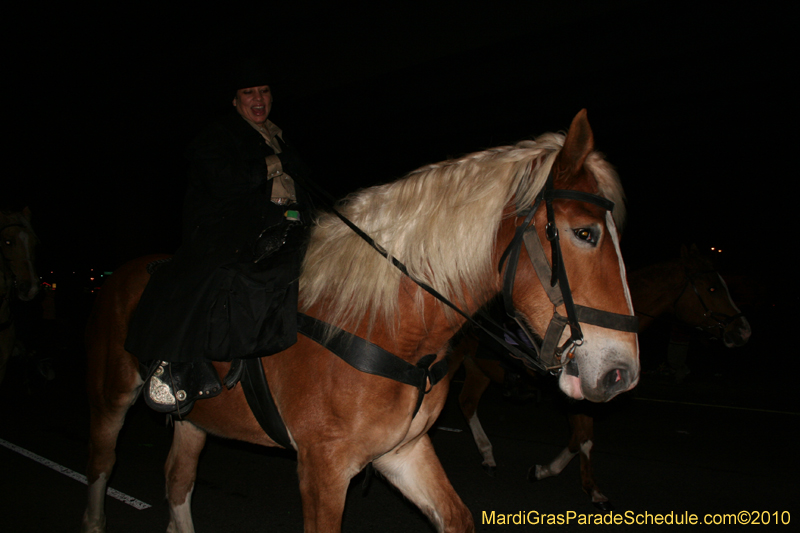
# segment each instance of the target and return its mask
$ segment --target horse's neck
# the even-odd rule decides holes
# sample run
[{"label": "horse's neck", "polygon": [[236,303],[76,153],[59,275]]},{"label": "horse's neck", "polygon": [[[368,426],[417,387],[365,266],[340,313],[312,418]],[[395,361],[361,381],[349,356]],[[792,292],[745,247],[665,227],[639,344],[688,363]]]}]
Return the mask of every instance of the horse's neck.
[{"label": "horse's neck", "polygon": [[631,296],[636,314],[640,316],[640,332],[650,325],[654,319],[667,312],[674,312],[674,306],[685,286],[686,281],[684,269],[680,262],[676,260],[649,266],[631,272],[628,277]]}]

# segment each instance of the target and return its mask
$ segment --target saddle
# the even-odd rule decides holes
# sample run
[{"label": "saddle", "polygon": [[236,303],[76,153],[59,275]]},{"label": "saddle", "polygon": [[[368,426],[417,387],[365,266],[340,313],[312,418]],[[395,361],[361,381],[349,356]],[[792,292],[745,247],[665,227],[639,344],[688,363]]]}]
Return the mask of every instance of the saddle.
[{"label": "saddle", "polygon": [[[299,226],[299,221],[288,222],[268,228],[260,236],[253,249],[256,261],[229,264],[219,268],[212,274],[216,292],[207,315],[207,323],[198,329],[206,338],[205,352],[192,361],[166,361],[157,359],[140,363],[140,374],[145,382],[143,390],[146,402],[154,410],[181,418],[190,412],[196,400],[214,397],[221,393],[223,384],[211,361],[232,361],[231,370],[225,378],[225,384],[229,390],[240,380],[243,371],[239,353],[249,358],[265,356],[284,350],[296,342],[296,325],[294,319],[297,307],[296,294],[300,255],[299,235],[288,235]],[[163,265],[173,260],[168,258],[149,263],[145,269],[152,275]],[[275,254],[280,249],[284,249],[284,254]]]}]

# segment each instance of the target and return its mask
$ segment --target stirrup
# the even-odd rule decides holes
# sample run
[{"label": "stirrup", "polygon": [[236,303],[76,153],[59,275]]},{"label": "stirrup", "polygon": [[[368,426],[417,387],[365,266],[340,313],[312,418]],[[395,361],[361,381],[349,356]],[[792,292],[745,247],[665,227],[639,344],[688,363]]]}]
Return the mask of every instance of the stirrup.
[{"label": "stirrup", "polygon": [[189,413],[197,399],[211,398],[217,396],[222,390],[222,384],[215,369],[209,362],[205,361],[194,363],[155,361],[151,367],[150,378],[144,383],[144,394],[147,405],[158,412],[170,414],[174,416],[183,417]]}]

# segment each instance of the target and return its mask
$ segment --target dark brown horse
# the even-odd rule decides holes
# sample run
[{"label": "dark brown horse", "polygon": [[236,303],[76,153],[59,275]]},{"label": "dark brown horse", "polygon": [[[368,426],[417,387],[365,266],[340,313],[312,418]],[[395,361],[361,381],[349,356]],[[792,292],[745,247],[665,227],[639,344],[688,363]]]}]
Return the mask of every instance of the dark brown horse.
[{"label": "dark brown horse", "polygon": [[[615,216],[621,216],[622,192],[614,172],[593,149],[592,134],[584,110],[576,116],[566,137],[554,134],[425,167],[396,182],[354,193],[340,209],[379,243],[390,255],[403,261],[412,277],[424,282],[472,313],[502,289],[498,266],[526,212],[534,213],[531,229],[549,253],[552,247],[544,234],[546,209],[530,210],[551,175],[555,188],[602,196],[616,201]],[[428,516],[439,531],[474,531],[473,517],[451,486],[426,434],[444,405],[450,379],[429,387],[417,413],[418,388],[358,370],[302,334],[291,349],[262,359],[265,375],[297,456],[305,531],[340,531],[346,490],[352,477],[370,463]],[[464,321],[410,280],[332,215],[323,215],[313,229],[301,276],[301,311],[368,340],[414,365],[428,353],[444,359],[449,340]],[[116,440],[126,414],[143,384],[136,358],[122,349],[128,321],[147,282],[146,267],[155,257],[133,261],[116,271],[99,293],[88,327],[88,388],[91,411],[88,474],[89,496],[82,532],[105,532],[104,492],[115,461]],[[561,239],[562,255],[576,304],[628,316],[632,313],[613,217],[603,207],[584,201],[560,198],[551,202]],[[168,532],[193,532],[190,508],[197,462],[208,433],[267,446],[279,446],[259,426],[239,385],[213,398],[197,402],[187,419],[175,423],[173,444],[166,463],[167,495],[171,515]],[[578,372],[561,374],[562,389],[572,397],[606,401],[639,382],[637,335],[582,323],[584,342],[571,353]],[[554,310],[528,258],[519,258],[512,301],[528,328],[542,335]],[[221,376],[227,373],[230,363],[214,363]]]},{"label": "dark brown horse", "polygon": [[[696,247],[682,248],[680,258],[632,271],[628,277],[634,309],[639,319],[639,333],[648,328],[656,318],[666,313],[674,315],[681,322],[704,331],[716,338],[722,339],[727,347],[741,346],[746,343],[751,333],[749,323],[733,302],[723,279],[714,269],[710,260],[699,253]],[[459,398],[460,406],[483,458],[483,466],[490,475],[494,475],[495,463],[492,446],[477,417],[477,406],[481,396],[491,382],[504,383],[506,371],[497,359],[485,359],[474,356],[479,347],[477,335],[466,333],[461,341],[454,348],[451,358],[455,362],[463,359],[466,372],[465,382]],[[577,409],[572,409],[569,416],[572,431],[568,446],[548,465],[536,465],[530,469],[528,476],[531,481],[558,475],[575,456],[580,454],[582,487],[599,509],[608,511],[613,507],[594,481],[591,454],[593,443],[593,418]]]},{"label": "dark brown horse", "polygon": [[16,342],[16,333],[11,308],[11,298],[17,298],[24,301],[32,300],[39,291],[40,282],[35,270],[35,247],[38,241],[31,225],[31,210],[26,207],[21,211],[0,211],[0,384],[4,379],[7,363]]}]

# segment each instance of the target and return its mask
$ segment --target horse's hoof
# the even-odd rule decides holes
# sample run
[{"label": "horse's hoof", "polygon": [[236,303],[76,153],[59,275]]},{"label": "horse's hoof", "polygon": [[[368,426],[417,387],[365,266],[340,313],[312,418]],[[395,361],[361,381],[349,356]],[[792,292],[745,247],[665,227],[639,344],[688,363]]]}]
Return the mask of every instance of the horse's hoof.
[{"label": "horse's hoof", "polygon": [[531,467],[530,467],[527,474],[527,480],[530,482],[534,482],[538,481],[537,475],[536,474],[539,467],[539,465],[535,465]]},{"label": "horse's hoof", "polygon": [[497,476],[496,475],[496,466],[489,465],[483,464],[482,466],[488,476],[493,477]]},{"label": "horse's hoof", "polygon": [[615,509],[613,505],[610,501],[603,501],[599,502],[593,502],[593,505],[599,510],[604,513],[607,513],[612,511]]}]

